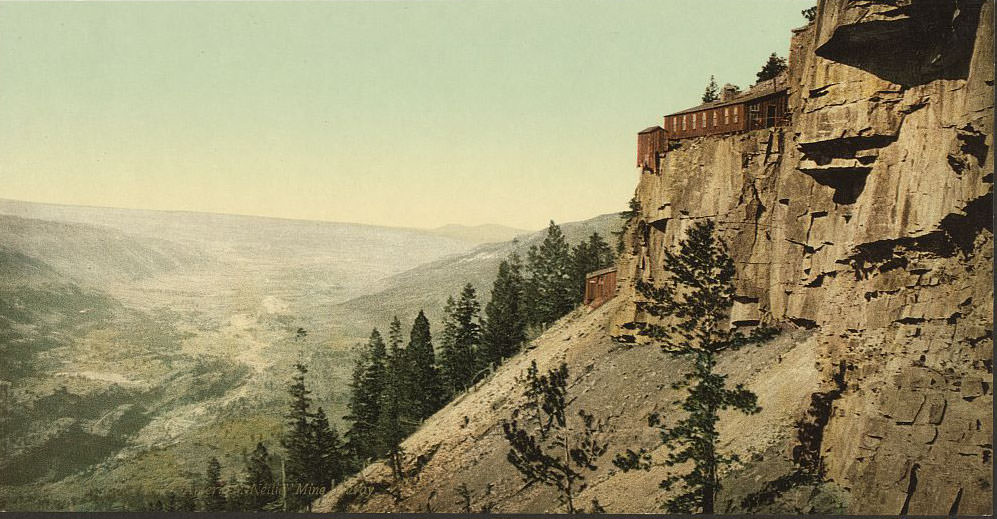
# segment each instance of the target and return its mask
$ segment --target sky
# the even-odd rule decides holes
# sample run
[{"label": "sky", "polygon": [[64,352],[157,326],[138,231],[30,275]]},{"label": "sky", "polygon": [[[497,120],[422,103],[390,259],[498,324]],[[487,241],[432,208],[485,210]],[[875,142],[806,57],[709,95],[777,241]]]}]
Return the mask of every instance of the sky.
[{"label": "sky", "polygon": [[527,229],[623,210],[636,187],[636,132],[661,122],[661,115],[697,104],[709,77],[749,87],[770,52],[787,55],[792,28],[805,24],[800,12],[814,0],[376,0],[311,2],[0,2],[0,198],[79,205],[214,212],[427,228],[453,223],[469,225],[492,223]]}]

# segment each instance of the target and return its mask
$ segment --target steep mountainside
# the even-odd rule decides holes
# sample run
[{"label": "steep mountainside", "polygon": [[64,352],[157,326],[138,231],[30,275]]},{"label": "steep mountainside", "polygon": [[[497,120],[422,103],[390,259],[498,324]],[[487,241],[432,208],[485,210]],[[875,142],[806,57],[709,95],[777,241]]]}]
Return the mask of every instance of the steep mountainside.
[{"label": "steep mountainside", "polygon": [[[541,370],[552,369],[562,360],[570,366],[570,417],[580,409],[609,420],[609,430],[601,438],[609,443],[610,452],[601,459],[595,474],[587,477],[589,486],[575,501],[586,510],[594,498],[609,512],[647,513],[658,512],[664,499],[657,487],[665,473],[664,466],[623,475],[610,462],[614,454],[626,448],[655,447],[658,433],[646,426],[649,413],[666,411],[679,392],[670,387],[683,363],[660,352],[657,348],[629,347],[612,341],[607,323],[622,301],[616,299],[593,312],[581,309],[558,322],[532,344],[532,348],[510,360],[488,378],[429,418],[405,443],[407,480],[400,488],[400,501],[393,495],[391,470],[379,462],[331,491],[313,507],[318,511],[409,511],[462,512],[465,506],[458,489],[464,484],[472,494],[472,511],[490,505],[493,512],[562,512],[553,491],[539,485],[525,487],[517,471],[505,460],[508,447],[499,424],[524,403],[520,378],[533,360]],[[808,331],[786,332],[764,347],[745,350],[724,358],[719,369],[732,372],[731,383],[744,383],[759,393],[763,412],[725,422],[721,431],[723,446],[747,459],[774,459],[772,465],[745,478],[741,470],[724,483],[728,488],[719,501],[733,510],[744,496],[758,491],[764,478],[773,479],[788,468],[781,458],[794,435],[793,418],[802,415],[809,404],[809,392],[816,390],[815,345]],[[834,489],[829,489],[821,511],[840,511]]]},{"label": "steep mountainside", "polygon": [[[993,1],[876,1],[820,0],[816,20],[793,34],[789,63],[791,124],[781,128],[683,140],[666,154],[657,173],[644,172],[636,191],[642,210],[627,228],[627,254],[619,261],[620,295],[609,305],[564,319],[480,385],[433,416],[403,444],[409,458],[406,481],[393,489],[389,469],[376,463],[320,500],[318,510],[458,512],[464,509],[461,484],[471,490],[473,510],[489,504],[498,512],[561,511],[552,493],[536,486],[525,488],[508,462],[499,424],[522,402],[516,377],[536,358],[542,370],[563,357],[570,367],[573,405],[610,419],[609,452],[578,502],[596,499],[610,512],[656,512],[665,495],[657,486],[666,470],[660,450],[653,471],[623,474],[611,468],[612,453],[656,444],[645,416],[669,407],[681,364],[636,341],[623,324],[648,318],[636,311],[634,280],[661,278],[664,249],[674,247],[693,220],[715,219],[737,264],[738,301],[731,321],[746,328],[764,321],[784,329],[770,344],[723,356],[720,369],[758,394],[762,413],[748,417],[731,415],[722,420],[721,443],[743,461],[725,474],[720,511],[843,512],[858,514],[992,514],[992,422],[993,239],[991,219],[993,168]],[[798,484],[785,477],[806,460],[820,460],[825,476],[823,482]]]}]

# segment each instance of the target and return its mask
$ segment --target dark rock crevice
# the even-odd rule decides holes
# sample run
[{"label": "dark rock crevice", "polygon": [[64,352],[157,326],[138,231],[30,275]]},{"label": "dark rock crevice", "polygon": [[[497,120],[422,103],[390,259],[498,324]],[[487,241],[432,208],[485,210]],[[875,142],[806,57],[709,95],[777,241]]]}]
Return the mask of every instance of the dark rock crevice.
[{"label": "dark rock crevice", "polygon": [[[906,87],[920,85],[939,79],[963,79],[967,77],[983,0],[911,0],[879,15],[893,17],[839,26],[828,40],[814,51],[818,56],[861,69],[893,83]],[[906,52],[897,52],[897,48],[904,48]]]},{"label": "dark rock crevice", "polygon": [[965,257],[970,257],[974,252],[974,246],[977,237],[983,232],[993,233],[992,206],[992,193],[988,193],[965,205],[961,214],[951,214],[942,219],[938,229],[922,236],[875,241],[855,246],[854,253],[841,262],[852,265],[858,280],[865,279],[875,271],[882,273],[897,268],[904,268],[908,263],[909,253],[923,253],[929,257],[948,258],[961,254]]},{"label": "dark rock crevice", "polygon": [[799,443],[793,450],[793,460],[798,469],[821,478],[824,473],[821,449],[824,431],[831,418],[833,404],[840,397],[847,387],[845,379],[847,367],[842,360],[832,376],[833,387],[828,391],[812,393],[811,398],[811,403],[804,418],[797,422],[797,438]]},{"label": "dark rock crevice", "polygon": [[917,475],[921,465],[914,463],[909,472],[908,477],[908,486],[905,499],[899,514],[901,516],[908,516],[910,501],[917,488],[918,480]]},{"label": "dark rock crevice", "polygon": [[817,183],[831,188],[834,192],[832,200],[835,204],[842,205],[854,204],[865,188],[867,177],[872,167],[853,167],[851,168],[828,168],[817,171],[800,169],[813,178]]},{"label": "dark rock crevice", "polygon": [[896,137],[887,135],[871,135],[802,143],[798,146],[803,155],[797,169],[801,172],[811,177],[819,184],[832,188],[834,192],[833,202],[840,205],[847,205],[855,203],[865,187],[867,176],[872,170],[880,149],[896,141]]}]

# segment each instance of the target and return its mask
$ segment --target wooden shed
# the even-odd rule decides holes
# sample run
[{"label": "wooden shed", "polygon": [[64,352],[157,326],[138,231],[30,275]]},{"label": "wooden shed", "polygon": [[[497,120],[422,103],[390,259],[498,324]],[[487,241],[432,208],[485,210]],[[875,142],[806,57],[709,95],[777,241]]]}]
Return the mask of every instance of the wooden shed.
[{"label": "wooden shed", "polygon": [[667,146],[667,133],[661,126],[653,126],[638,133],[637,160],[637,166],[646,171],[657,172],[659,160],[661,156],[665,151]]},{"label": "wooden shed", "polygon": [[617,288],[617,272],[616,267],[610,267],[586,274],[586,279],[584,304],[592,308],[597,308],[610,299],[616,296]]}]

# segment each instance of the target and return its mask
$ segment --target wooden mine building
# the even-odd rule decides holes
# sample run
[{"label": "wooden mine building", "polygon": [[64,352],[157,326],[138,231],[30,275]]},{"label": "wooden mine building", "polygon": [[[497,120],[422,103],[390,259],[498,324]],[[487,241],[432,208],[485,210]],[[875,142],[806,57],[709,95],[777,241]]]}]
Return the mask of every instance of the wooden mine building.
[{"label": "wooden mine building", "polygon": [[721,99],[664,116],[663,127],[657,126],[643,130],[638,135],[638,167],[645,171],[657,172],[658,160],[666,151],[670,140],[740,132],[786,125],[790,120],[791,114],[788,108],[788,76],[784,73],[774,79],[761,82],[742,93],[725,88]]},{"label": "wooden mine building", "polygon": [[617,290],[616,267],[611,267],[595,271],[587,274],[585,287],[584,304],[592,308],[597,308],[610,299],[615,297]]}]

